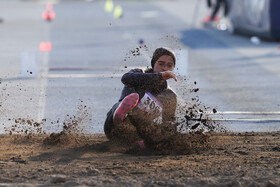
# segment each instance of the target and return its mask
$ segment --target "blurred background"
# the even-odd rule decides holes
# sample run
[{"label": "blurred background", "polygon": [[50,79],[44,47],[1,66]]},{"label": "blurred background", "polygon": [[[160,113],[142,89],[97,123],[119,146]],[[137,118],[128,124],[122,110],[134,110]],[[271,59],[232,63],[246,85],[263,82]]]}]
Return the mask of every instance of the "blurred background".
[{"label": "blurred background", "polygon": [[119,98],[123,86],[119,78],[133,67],[145,68],[150,65],[150,59],[153,52],[157,47],[165,46],[174,50],[177,56],[176,73],[181,78],[178,83],[169,80],[170,86],[177,92],[180,103],[188,102],[190,89],[199,88],[198,92],[193,93],[207,106],[214,107],[219,112],[211,117],[234,131],[280,131],[280,125],[280,48],[279,44],[280,34],[280,6],[278,0],[223,1],[191,0],[46,0],[0,0],[0,7],[0,123],[0,133],[7,133],[33,131],[19,126],[24,125],[42,128],[46,133],[60,131],[65,123],[77,120],[80,130],[86,133],[103,133],[103,123],[110,108]]}]

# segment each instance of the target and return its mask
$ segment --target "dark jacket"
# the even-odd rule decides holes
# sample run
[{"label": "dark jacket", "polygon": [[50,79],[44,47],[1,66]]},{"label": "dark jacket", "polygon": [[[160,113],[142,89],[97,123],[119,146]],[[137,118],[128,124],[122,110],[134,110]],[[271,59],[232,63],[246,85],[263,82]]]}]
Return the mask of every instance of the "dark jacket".
[{"label": "dark jacket", "polygon": [[174,120],[174,118],[177,102],[177,97],[175,93],[167,86],[167,81],[162,82],[162,77],[161,73],[155,73],[154,74],[153,69],[146,69],[144,73],[142,69],[133,69],[123,75],[121,80],[124,85],[124,87],[122,91],[121,96],[119,101],[121,101],[123,98],[132,93],[138,93],[139,95],[139,101],[144,95],[146,90],[152,94],[162,103],[163,107],[163,121],[167,121]]}]

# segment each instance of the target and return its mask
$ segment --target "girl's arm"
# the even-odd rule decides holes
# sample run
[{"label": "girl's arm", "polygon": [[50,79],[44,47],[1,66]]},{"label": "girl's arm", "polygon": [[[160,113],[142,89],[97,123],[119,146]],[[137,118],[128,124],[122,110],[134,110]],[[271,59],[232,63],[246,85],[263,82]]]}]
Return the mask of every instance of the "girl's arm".
[{"label": "girl's arm", "polygon": [[133,69],[126,73],[122,76],[121,80],[124,85],[131,86],[147,86],[151,85],[160,84],[163,79],[161,73],[144,73],[143,70],[139,69]]}]

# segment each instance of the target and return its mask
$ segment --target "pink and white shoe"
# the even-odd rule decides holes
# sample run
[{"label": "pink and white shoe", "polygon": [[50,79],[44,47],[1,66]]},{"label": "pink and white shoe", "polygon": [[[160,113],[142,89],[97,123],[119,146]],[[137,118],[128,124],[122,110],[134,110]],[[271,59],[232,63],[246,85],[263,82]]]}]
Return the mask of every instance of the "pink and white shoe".
[{"label": "pink and white shoe", "polygon": [[118,107],[115,111],[113,117],[113,124],[116,126],[123,122],[125,117],[126,113],[134,108],[138,103],[139,99],[139,95],[136,93],[132,93],[124,98]]}]

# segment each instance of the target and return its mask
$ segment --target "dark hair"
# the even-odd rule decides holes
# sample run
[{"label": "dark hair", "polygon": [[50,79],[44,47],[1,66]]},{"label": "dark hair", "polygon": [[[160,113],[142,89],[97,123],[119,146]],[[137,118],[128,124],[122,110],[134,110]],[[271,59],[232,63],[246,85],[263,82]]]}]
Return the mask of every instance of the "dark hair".
[{"label": "dark hair", "polygon": [[158,48],[154,51],[153,56],[151,61],[151,65],[153,69],[156,62],[161,56],[166,55],[171,56],[174,62],[174,65],[175,67],[176,59],[175,55],[173,51],[167,48],[164,47]]}]

